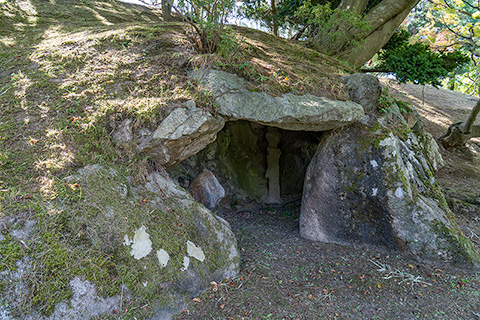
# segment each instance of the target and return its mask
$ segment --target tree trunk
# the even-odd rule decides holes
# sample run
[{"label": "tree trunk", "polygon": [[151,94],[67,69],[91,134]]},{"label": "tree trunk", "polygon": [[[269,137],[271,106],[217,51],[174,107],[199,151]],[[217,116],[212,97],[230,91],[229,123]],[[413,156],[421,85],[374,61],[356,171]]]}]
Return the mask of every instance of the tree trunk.
[{"label": "tree trunk", "polygon": [[438,139],[446,149],[450,149],[458,147],[465,145],[468,140],[474,137],[480,137],[480,125],[474,125],[475,120],[477,116],[480,111],[480,99],[473,109],[469,117],[466,122],[460,122],[450,125],[446,133]]},{"label": "tree trunk", "polygon": [[[420,0],[383,0],[376,6],[366,13],[364,17],[369,22],[369,28],[365,31],[348,25],[349,21],[343,21],[339,20],[339,24],[337,30],[324,30],[324,35],[320,29],[319,35],[315,37],[314,42],[318,50],[323,51],[321,46],[326,46],[327,54],[330,54],[346,62],[352,67],[359,68],[379,51],[390,38],[394,32],[403,21],[409,13],[417,4]],[[338,9],[349,10],[357,14],[363,14],[368,1],[362,0],[342,0]],[[347,39],[334,43],[324,40],[331,38],[331,34],[340,31],[347,35]],[[353,46],[352,42],[361,42]]]},{"label": "tree trunk", "polygon": [[161,0],[161,5],[162,15],[163,21],[168,22],[170,22],[174,20],[172,14],[171,15],[172,7],[172,0]]},{"label": "tree trunk", "polygon": [[276,0],[271,0],[271,4],[272,22],[272,31],[273,35],[278,36],[278,28],[277,13],[276,4]]}]

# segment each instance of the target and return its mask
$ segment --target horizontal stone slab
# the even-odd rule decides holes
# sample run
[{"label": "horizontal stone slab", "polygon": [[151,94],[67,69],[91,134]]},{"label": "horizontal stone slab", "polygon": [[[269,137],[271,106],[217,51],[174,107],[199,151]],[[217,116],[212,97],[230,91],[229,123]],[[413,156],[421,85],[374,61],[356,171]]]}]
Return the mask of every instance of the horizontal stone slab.
[{"label": "horizontal stone slab", "polygon": [[204,69],[191,72],[190,76],[197,80],[202,85],[213,93],[219,108],[218,113],[230,121],[247,120],[264,125],[276,127],[287,130],[300,131],[325,131],[335,129],[362,120],[365,114],[362,106],[352,101],[339,101],[307,94],[302,96],[291,94],[285,94],[279,97],[272,96],[264,92],[253,92],[246,89],[244,80],[233,74],[211,69]]}]

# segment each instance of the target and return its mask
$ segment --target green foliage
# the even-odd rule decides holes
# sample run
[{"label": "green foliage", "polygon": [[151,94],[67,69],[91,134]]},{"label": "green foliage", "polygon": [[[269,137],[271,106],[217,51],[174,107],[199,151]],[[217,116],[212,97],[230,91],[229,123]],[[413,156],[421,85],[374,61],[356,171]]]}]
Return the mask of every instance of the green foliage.
[{"label": "green foliage", "polygon": [[442,66],[449,72],[453,72],[457,69],[461,68],[470,62],[470,58],[464,53],[460,51],[455,51],[447,53],[441,56],[443,62]]},{"label": "green foliage", "polygon": [[401,29],[396,31],[382,49],[385,50],[394,50],[402,46],[408,45],[410,37],[411,37],[410,33],[405,29]]},{"label": "green foliage", "polygon": [[380,54],[381,61],[383,59],[382,68],[383,68],[395,74],[397,80],[401,83],[410,82],[421,85],[430,84],[435,86],[440,85],[440,79],[444,78],[448,72],[442,66],[443,61],[438,53],[432,52],[427,45],[420,43],[413,44],[401,46],[395,49],[386,51]]},{"label": "green foliage", "polygon": [[233,11],[235,0],[180,0],[179,5],[185,18],[192,28],[193,32],[187,33],[187,36],[198,52],[204,54],[212,53],[220,51],[223,52],[228,51],[235,44],[233,33],[231,29],[225,27],[226,20],[228,16]]},{"label": "green foliage", "polygon": [[24,249],[20,243],[20,241],[14,239],[11,235],[7,233],[5,237],[0,242],[0,257],[2,258],[2,262],[0,264],[0,272],[7,270],[15,271],[16,267],[16,262],[22,258],[23,258],[25,254]]},{"label": "green foliage", "polygon": [[350,46],[356,46],[360,44],[361,32],[355,36],[351,35],[352,30],[366,31],[369,27],[368,21],[358,14],[349,10],[341,10],[332,8],[330,2],[323,5],[319,4],[313,4],[310,0],[306,0],[300,8],[296,11],[296,16],[305,20],[307,24],[311,25],[311,42],[316,49],[328,55],[333,55],[343,48]]},{"label": "green foliage", "polygon": [[410,82],[421,85],[430,84],[436,86],[441,85],[440,80],[448,76],[449,73],[469,62],[469,58],[462,52],[456,51],[445,54],[432,51],[428,45],[423,43],[409,43],[410,34],[405,30],[401,30],[396,32],[383,48],[383,52],[379,55],[381,61],[380,68],[394,74],[400,83]]},{"label": "green foliage", "polygon": [[386,87],[383,91],[381,96],[379,100],[379,111],[382,113],[387,113],[393,111],[397,106],[401,113],[405,114],[411,111],[411,107],[410,103],[404,102],[396,98],[392,95],[389,92],[389,87]]},{"label": "green foliage", "polygon": [[272,29],[272,20],[273,22],[270,4],[268,1],[262,0],[244,0],[242,6],[239,11],[239,15],[246,18],[250,20],[258,21],[262,27]]}]

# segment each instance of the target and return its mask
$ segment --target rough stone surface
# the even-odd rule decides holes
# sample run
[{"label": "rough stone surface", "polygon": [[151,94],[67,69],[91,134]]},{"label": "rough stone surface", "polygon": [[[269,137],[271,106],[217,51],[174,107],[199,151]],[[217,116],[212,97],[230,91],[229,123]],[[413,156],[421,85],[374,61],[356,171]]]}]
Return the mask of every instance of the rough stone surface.
[{"label": "rough stone surface", "polygon": [[377,111],[379,104],[379,100],[381,96],[382,88],[378,78],[372,75],[359,73],[342,77],[342,81],[344,82],[348,89],[349,98],[353,101],[361,105],[364,109],[366,114],[371,114]]},{"label": "rough stone surface", "polygon": [[[126,175],[127,169],[120,167],[115,169],[98,165],[91,165],[80,170],[76,174],[63,179],[82,186],[83,199],[71,204],[63,204],[60,210],[53,201],[51,209],[73,212],[71,219],[79,219],[88,233],[85,249],[90,251],[92,262],[99,256],[105,258],[105,252],[114,253],[125,258],[111,261],[119,268],[131,270],[131,275],[142,275],[126,279],[127,289],[121,285],[113,296],[97,295],[97,292],[111,292],[99,286],[104,282],[83,281],[83,274],[71,274],[70,289],[73,294],[71,299],[52,305],[53,313],[48,318],[32,310],[14,319],[43,320],[72,319],[86,319],[111,316],[113,310],[132,303],[133,294],[147,290],[155,290],[155,297],[148,302],[155,319],[169,319],[183,308],[185,302],[207,288],[210,282],[235,277],[239,270],[240,259],[234,234],[225,220],[214,215],[202,205],[195,201],[187,191],[180,187],[168,176],[155,172],[149,175],[146,182],[134,182]],[[16,262],[16,269],[1,271],[0,276],[2,284],[7,284],[0,293],[0,315],[7,319],[13,318],[11,312],[18,309],[25,298],[32,295],[31,287],[27,285],[28,276],[32,271],[32,257],[26,256]],[[35,224],[28,219],[24,224],[24,230],[11,229],[20,239],[28,237]],[[35,240],[32,236],[27,245],[35,249]],[[181,259],[186,255],[189,261],[183,265]],[[70,270],[62,270],[54,272],[67,272],[68,277]],[[92,214],[93,207],[99,210]],[[45,273],[53,270],[40,270]]]},{"label": "rough stone surface", "polygon": [[[200,233],[196,236],[210,247],[215,246],[220,249],[215,252],[210,252],[212,255],[205,254],[205,261],[198,267],[193,267],[191,264],[187,271],[195,271],[191,274],[199,275],[201,279],[197,279],[191,283],[196,285],[191,287],[179,285],[184,291],[192,293],[194,295],[205,289],[210,281],[218,281],[222,279],[234,277],[239,271],[240,263],[240,257],[237,248],[237,244],[235,236],[231,230],[229,224],[222,218],[214,215],[207,209],[194,200],[189,193],[178,185],[169,177],[156,172],[149,176],[146,188],[152,192],[159,193],[163,193],[176,200],[178,207],[195,212],[194,216],[196,229],[195,232]],[[216,260],[216,268],[213,272],[203,269],[207,267],[207,263],[211,263]],[[188,279],[189,273],[187,272],[182,283],[190,283]],[[204,245],[197,242],[195,246],[201,246],[203,251],[207,252]],[[226,255],[225,261],[219,262],[220,255]],[[185,249],[189,245],[185,242]],[[196,284],[199,280],[201,285]]]},{"label": "rough stone surface", "polygon": [[223,130],[218,133],[217,140],[206,148],[196,155],[191,157],[172,170],[171,173],[177,180],[183,181],[185,186],[189,186],[192,182],[194,178],[202,172],[204,168],[208,168],[217,178],[225,190],[226,195],[233,195],[241,201],[248,199],[256,201],[260,201],[267,192],[267,179],[265,178],[266,166],[266,153],[268,143],[265,137],[266,127],[251,122],[243,121],[236,121],[234,122],[227,122]]},{"label": "rough stone surface", "polygon": [[266,134],[266,138],[268,142],[267,155],[267,168],[265,176],[268,180],[268,192],[263,200],[267,203],[281,203],[280,184],[280,172],[279,161],[281,154],[281,150],[277,147],[281,139],[281,134],[278,129],[274,128],[269,128]]},{"label": "rough stone surface", "polygon": [[220,201],[225,195],[225,190],[211,171],[205,169],[191,182],[189,190],[195,200],[203,204],[209,209],[213,209]]},{"label": "rough stone surface", "polygon": [[215,117],[206,111],[190,105],[188,108],[176,108],[164,119],[150,137],[144,140],[139,147],[139,151],[147,154],[154,158],[156,161],[167,168],[172,167],[192,155],[197,153],[215,140],[217,133],[224,127],[224,120],[220,117]]},{"label": "rough stone surface", "polygon": [[364,110],[359,104],[349,101],[335,101],[327,98],[310,95],[299,96],[291,94],[286,94],[280,97],[275,97],[262,92],[252,92],[246,89],[244,80],[232,74],[216,70],[206,69],[193,72],[190,74],[215,95],[215,100],[219,107],[218,112],[229,120],[246,120],[265,125],[272,126],[288,130],[301,131],[322,131],[331,130],[364,119]]},{"label": "rough stone surface", "polygon": [[112,135],[114,140],[118,143],[131,141],[133,139],[133,135],[131,127],[131,124],[132,120],[130,119],[125,119],[115,130]]},{"label": "rough stone surface", "polygon": [[121,298],[118,296],[106,298],[99,297],[96,293],[96,286],[88,281],[85,281],[76,276],[70,283],[73,294],[72,300],[62,302],[57,305],[53,314],[46,319],[51,320],[76,320],[93,318],[105,314],[112,314],[114,309],[119,310]]},{"label": "rough stone surface", "polygon": [[344,244],[349,243],[361,243],[384,246],[390,249],[411,252],[421,260],[447,263],[462,267],[480,267],[480,259],[469,241],[458,228],[441,192],[436,183],[422,147],[415,133],[407,131],[397,135],[385,128],[379,129],[373,133],[360,126],[352,126],[325,135],[307,170],[300,219],[300,233],[302,237],[318,241]]}]

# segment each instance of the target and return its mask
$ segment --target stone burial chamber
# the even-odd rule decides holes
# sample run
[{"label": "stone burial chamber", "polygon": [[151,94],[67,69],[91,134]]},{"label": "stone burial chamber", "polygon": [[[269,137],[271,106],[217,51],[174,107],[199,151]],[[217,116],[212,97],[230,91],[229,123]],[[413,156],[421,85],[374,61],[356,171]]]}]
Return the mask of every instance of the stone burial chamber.
[{"label": "stone burial chamber", "polygon": [[300,235],[309,240],[343,244],[362,244],[385,247],[393,251],[412,253],[420,260],[460,267],[479,268],[480,257],[471,243],[458,227],[439,186],[435,182],[434,173],[443,163],[436,142],[424,129],[416,112],[412,110],[408,118],[416,120],[408,123],[394,102],[383,115],[378,110],[381,86],[374,76],[356,74],[342,78],[352,101],[337,101],[311,95],[297,96],[289,93],[276,98],[263,92],[252,92],[246,89],[244,80],[229,73],[208,69],[193,71],[190,75],[214,95],[219,112],[214,116],[198,108],[191,102],[171,113],[140,146],[140,150],[151,156],[169,169],[170,175],[191,192],[195,199],[211,209],[220,204],[227,208],[233,204],[262,203],[274,204],[301,198]]}]

